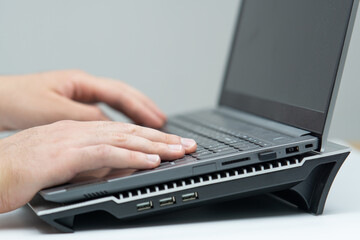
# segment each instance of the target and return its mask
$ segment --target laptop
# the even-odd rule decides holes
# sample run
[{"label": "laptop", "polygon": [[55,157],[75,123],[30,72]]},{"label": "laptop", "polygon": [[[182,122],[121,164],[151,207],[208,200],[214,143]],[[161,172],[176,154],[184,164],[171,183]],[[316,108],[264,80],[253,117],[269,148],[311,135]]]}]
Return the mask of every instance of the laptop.
[{"label": "laptop", "polygon": [[[319,152],[324,150],[331,119],[350,41],[352,29],[359,0],[242,0],[240,7],[218,106],[213,109],[205,109],[177,115],[170,118],[162,130],[196,140],[199,146],[196,152],[174,161],[161,163],[158,168],[150,170],[127,170],[105,169],[102,174],[40,191],[40,195],[46,200],[61,203],[77,202],[115,194],[123,191],[205,174],[302,155],[308,152]],[[202,79],[203,83],[206,87],[206,79]]]}]

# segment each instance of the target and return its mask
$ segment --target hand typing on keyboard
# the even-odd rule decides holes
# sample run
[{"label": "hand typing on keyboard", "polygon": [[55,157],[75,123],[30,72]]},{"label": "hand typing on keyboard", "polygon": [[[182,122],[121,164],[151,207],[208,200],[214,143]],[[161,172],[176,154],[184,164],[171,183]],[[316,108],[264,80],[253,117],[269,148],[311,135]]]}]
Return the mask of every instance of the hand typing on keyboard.
[{"label": "hand typing on keyboard", "polygon": [[241,151],[245,151],[263,147],[269,145],[257,139],[255,139],[247,136],[241,133],[230,131],[226,129],[217,129],[217,126],[208,126],[202,125],[193,121],[190,121],[183,117],[178,117],[181,119],[173,119],[167,124],[163,130],[166,132],[193,139],[197,142],[198,147],[196,152],[187,155],[180,159],[175,161],[175,163],[185,163],[196,160],[203,160],[235,153]]},{"label": "hand typing on keyboard", "polygon": [[[102,101],[121,111],[135,122],[149,127],[160,127],[164,124],[166,119],[163,113],[151,101],[138,91],[123,83],[103,78],[98,78],[79,71],[60,71],[47,73],[18,76],[0,76],[0,130],[15,130],[28,129],[4,139],[0,139],[0,213],[13,210],[27,203],[41,189],[64,183],[84,172],[88,175],[91,171],[105,168],[126,169],[151,169],[156,167],[160,164],[160,160],[172,160],[180,158],[195,151],[197,146],[194,140],[168,134],[152,129],[129,124],[104,121],[109,119],[93,103]],[[73,121],[58,121],[61,120],[79,120],[87,122]]]}]

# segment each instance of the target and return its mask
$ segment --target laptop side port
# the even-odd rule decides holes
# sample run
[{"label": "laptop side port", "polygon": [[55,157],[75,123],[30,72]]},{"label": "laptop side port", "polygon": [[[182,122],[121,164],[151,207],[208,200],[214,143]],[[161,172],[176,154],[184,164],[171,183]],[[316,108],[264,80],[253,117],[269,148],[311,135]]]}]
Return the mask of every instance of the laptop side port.
[{"label": "laptop side port", "polygon": [[169,198],[164,198],[159,200],[159,204],[162,208],[162,206],[166,206],[171,205],[176,203],[176,201],[175,197],[167,197]]},{"label": "laptop side port", "polygon": [[286,148],[286,154],[289,154],[299,152],[299,147],[297,146],[292,147]]},{"label": "laptop side port", "polygon": [[184,202],[198,199],[198,193],[196,192],[192,192],[194,193],[190,193],[184,194],[182,196],[182,201]]},{"label": "laptop side port", "polygon": [[244,158],[228,161],[222,162],[222,164],[223,166],[233,164],[239,163],[241,162],[250,160],[250,158],[248,157]]},{"label": "laptop side port", "polygon": [[142,211],[151,209],[152,207],[153,209],[153,202],[151,201],[146,202],[140,203],[136,205],[138,211]]}]

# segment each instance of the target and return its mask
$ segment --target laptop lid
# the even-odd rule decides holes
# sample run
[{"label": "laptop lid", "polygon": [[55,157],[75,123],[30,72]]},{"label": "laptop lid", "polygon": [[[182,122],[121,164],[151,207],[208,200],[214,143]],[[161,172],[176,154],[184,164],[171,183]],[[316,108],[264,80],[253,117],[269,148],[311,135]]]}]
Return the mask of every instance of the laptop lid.
[{"label": "laptop lid", "polygon": [[309,131],[321,138],[323,143],[326,139],[344,65],[359,0],[243,0],[241,6],[225,75],[219,105],[229,107]]}]

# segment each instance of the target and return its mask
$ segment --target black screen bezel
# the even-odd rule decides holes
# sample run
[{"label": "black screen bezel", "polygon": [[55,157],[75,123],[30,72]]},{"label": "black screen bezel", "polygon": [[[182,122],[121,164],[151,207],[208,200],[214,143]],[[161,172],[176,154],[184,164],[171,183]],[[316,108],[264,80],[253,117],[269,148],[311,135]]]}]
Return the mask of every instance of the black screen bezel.
[{"label": "black screen bezel", "polygon": [[[339,54],[337,68],[334,74],[330,93],[328,97],[328,100],[325,113],[309,109],[259,98],[244,94],[232,92],[225,89],[230,69],[230,63],[233,57],[233,52],[237,39],[237,34],[243,13],[247,0],[243,0],[238,11],[237,21],[233,35],[233,40],[231,46],[226,68],[219,103],[220,106],[227,106],[238,110],[243,111],[272,120],[309,131],[318,136],[323,136],[326,120],[329,110],[331,99],[334,94],[334,88],[337,77],[339,71],[339,67],[347,33],[347,31],[345,31],[342,44],[343,47]],[[352,14],[349,13],[349,18],[347,24],[348,25]]]}]

